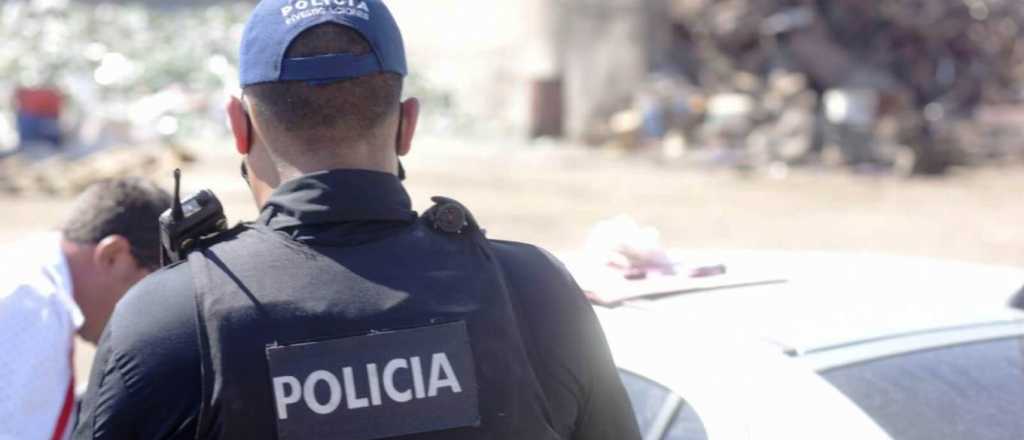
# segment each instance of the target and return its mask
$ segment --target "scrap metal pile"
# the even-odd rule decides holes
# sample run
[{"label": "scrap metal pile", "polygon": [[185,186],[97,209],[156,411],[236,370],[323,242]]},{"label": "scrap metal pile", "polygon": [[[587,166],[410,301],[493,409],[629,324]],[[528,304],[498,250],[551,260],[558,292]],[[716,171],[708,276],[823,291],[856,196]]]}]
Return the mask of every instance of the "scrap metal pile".
[{"label": "scrap metal pile", "polygon": [[604,130],[621,144],[641,145],[652,141],[679,156],[693,145],[716,146],[753,165],[776,163],[792,164],[832,157],[845,164],[883,166],[920,174],[940,174],[951,166],[1020,156],[1024,121],[1021,104],[1024,91],[1024,4],[1019,0],[670,0],[672,34],[650,82],[638,92],[632,109],[612,117]]}]

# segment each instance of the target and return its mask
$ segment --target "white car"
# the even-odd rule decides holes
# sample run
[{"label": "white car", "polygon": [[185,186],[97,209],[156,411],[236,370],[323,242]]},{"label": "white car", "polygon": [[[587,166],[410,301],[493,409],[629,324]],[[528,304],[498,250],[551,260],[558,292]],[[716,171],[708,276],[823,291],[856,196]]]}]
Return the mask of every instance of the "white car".
[{"label": "white car", "polygon": [[814,253],[730,252],[671,253],[671,260],[694,266],[724,264],[725,274],[690,279],[688,269],[680,276],[654,276],[641,281],[613,280],[606,273],[595,276],[594,261],[566,255],[567,266],[602,305],[594,305],[634,406],[645,439],[859,439],[935,440],[940,439],[1001,440],[1024,439],[1024,361],[1022,355],[1024,312],[1008,306],[1013,296],[1024,287],[1024,270],[914,258]]}]

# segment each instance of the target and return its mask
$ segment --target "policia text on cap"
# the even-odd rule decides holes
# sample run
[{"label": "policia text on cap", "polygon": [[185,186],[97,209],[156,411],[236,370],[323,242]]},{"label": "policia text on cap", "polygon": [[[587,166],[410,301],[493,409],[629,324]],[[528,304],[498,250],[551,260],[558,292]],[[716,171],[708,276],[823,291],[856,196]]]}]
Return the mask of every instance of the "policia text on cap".
[{"label": "policia text on cap", "polygon": [[572,279],[550,255],[528,244],[488,240],[468,210],[456,201],[437,197],[433,208],[417,216],[398,176],[398,157],[410,153],[419,110],[416,99],[399,102],[406,68],[403,42],[392,15],[380,0],[264,1],[257,6],[242,37],[240,74],[245,98],[231,101],[228,112],[260,216],[200,244],[184,261],[154,274],[135,287],[119,305],[101,341],[74,438],[79,439],[431,439],[543,440],[548,439],[640,439],[631,409],[595,316]]}]

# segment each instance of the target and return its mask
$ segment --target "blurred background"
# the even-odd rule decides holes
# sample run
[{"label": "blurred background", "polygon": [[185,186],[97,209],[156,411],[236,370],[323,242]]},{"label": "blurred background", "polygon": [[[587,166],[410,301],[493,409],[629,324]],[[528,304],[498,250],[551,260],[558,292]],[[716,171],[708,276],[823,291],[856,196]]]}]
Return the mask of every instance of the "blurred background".
[{"label": "blurred background", "polygon": [[[494,237],[531,241],[558,251],[581,247],[591,225],[622,213],[658,229],[664,246],[687,248],[818,249],[929,256],[1019,266],[1024,264],[1024,208],[1019,190],[1024,174],[1024,7],[1019,0],[536,0],[474,2],[451,0],[393,0],[388,2],[403,29],[412,70],[405,94],[423,99],[425,118],[408,168],[408,186],[420,211],[436,193],[455,197],[469,205]],[[69,199],[93,180],[139,173],[171,186],[171,169],[183,166],[185,190],[211,188],[224,200],[231,220],[247,220],[255,215],[226,127],[223,105],[237,90],[237,44],[252,1],[132,1],[6,0],[0,8],[0,200],[6,214],[0,225],[0,242],[60,224]]]},{"label": "blurred background", "polygon": [[[424,119],[411,157],[405,161],[414,203],[422,212],[432,195],[449,195],[467,204],[493,237],[530,241],[558,252],[581,249],[595,223],[624,214],[657,231],[654,241],[671,248],[821,250],[933,257],[1024,267],[1024,62],[1024,3],[1019,0],[429,0],[391,0],[389,4],[403,29],[411,68],[405,94],[422,99]],[[209,187],[220,196],[232,221],[251,219],[257,213],[239,172],[222,105],[238,91],[236,47],[253,1],[134,1],[4,0],[0,10],[0,243],[60,225],[74,196],[93,181],[114,176],[145,175],[170,188],[172,169],[183,167],[185,192]],[[81,384],[89,370],[91,349],[79,343],[77,373]]]}]

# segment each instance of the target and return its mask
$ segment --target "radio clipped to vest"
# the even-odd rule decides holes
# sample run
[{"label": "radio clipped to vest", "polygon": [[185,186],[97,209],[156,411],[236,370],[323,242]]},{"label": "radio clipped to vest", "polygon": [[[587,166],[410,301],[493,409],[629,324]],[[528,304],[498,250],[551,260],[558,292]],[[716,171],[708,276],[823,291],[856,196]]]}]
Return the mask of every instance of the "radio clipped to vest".
[{"label": "radio clipped to vest", "polygon": [[194,249],[201,239],[213,236],[227,230],[228,223],[221,203],[212,191],[204,189],[182,202],[180,195],[181,169],[175,169],[174,174],[175,183],[174,192],[174,198],[172,207],[161,215],[159,219],[161,242],[161,265],[166,266],[181,261]]},{"label": "radio clipped to vest", "polygon": [[433,229],[446,233],[451,234],[459,235],[472,229],[480,229],[481,233],[486,233],[479,226],[470,211],[461,203],[453,199],[440,196],[436,196],[431,199],[435,204],[423,214],[423,217]]}]

